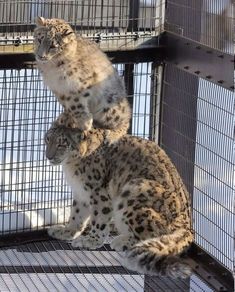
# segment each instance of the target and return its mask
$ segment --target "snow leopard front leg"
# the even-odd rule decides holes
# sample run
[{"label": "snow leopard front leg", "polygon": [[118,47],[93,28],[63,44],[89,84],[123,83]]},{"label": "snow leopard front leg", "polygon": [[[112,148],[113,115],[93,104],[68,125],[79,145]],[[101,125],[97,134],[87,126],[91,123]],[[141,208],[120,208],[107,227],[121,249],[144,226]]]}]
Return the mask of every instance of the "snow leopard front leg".
[{"label": "snow leopard front leg", "polygon": [[78,128],[81,130],[89,130],[92,128],[93,120],[92,114],[89,111],[87,105],[87,101],[83,102],[85,100],[81,100],[81,102],[77,104],[72,104],[71,107],[63,109],[65,111],[61,113],[53,123],[54,126],[63,126],[67,128]]},{"label": "snow leopard front leg", "polygon": [[65,111],[61,113],[52,124],[52,127],[62,126],[66,128],[76,128],[76,123],[74,119],[70,113],[69,115],[69,113]]},{"label": "snow leopard front leg", "polygon": [[90,94],[89,92],[84,93],[84,94],[74,98],[74,102],[67,108],[67,110],[72,116],[75,121],[77,126],[80,130],[84,130],[87,131],[91,129],[93,124],[93,116],[90,112],[88,105],[88,101]]},{"label": "snow leopard front leg", "polygon": [[92,194],[90,202],[91,206],[90,227],[89,233],[86,235],[81,234],[79,237],[75,238],[72,242],[72,247],[77,247],[89,249],[95,249],[100,247],[103,245],[106,238],[109,233],[109,224],[111,220],[112,216],[112,203],[108,193],[104,188],[96,188]]},{"label": "snow leopard front leg", "polygon": [[85,229],[89,227],[90,215],[90,206],[88,201],[83,200],[79,200],[78,196],[74,196],[73,204],[71,208],[71,212],[70,216],[69,221],[65,226],[63,225],[57,225],[53,226],[48,229],[48,234],[52,237],[61,240],[65,240],[70,241],[79,236],[85,231]]}]

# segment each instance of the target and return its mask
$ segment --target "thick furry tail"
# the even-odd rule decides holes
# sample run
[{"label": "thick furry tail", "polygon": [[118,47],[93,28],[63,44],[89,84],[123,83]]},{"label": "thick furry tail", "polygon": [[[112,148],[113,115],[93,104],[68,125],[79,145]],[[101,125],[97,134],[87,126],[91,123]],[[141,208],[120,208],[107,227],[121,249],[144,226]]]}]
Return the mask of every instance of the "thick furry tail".
[{"label": "thick furry tail", "polygon": [[125,259],[123,264],[128,268],[144,274],[165,276],[169,276],[173,278],[188,278],[191,274],[191,269],[189,265],[185,262],[183,260],[179,255],[185,248],[189,246],[193,239],[192,232],[181,229],[176,231],[171,234],[161,236],[143,241],[139,242],[127,251],[127,255]]}]

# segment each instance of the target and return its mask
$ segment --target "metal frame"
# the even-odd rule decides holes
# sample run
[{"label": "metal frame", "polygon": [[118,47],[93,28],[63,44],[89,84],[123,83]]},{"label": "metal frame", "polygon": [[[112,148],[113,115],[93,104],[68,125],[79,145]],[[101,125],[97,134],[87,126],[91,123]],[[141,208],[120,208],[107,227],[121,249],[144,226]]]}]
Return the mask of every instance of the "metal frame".
[{"label": "metal frame", "polygon": [[160,135],[161,105],[161,97],[162,81],[164,69],[164,65],[162,61],[159,61],[155,60],[152,65],[152,74],[151,91],[151,95],[152,95],[150,107],[151,111],[151,116],[149,128],[150,136],[149,138],[159,144],[160,140]]},{"label": "metal frame", "polygon": [[234,56],[203,45],[201,43],[170,33],[166,33],[163,42],[167,48],[166,53],[166,62],[175,66],[198,77],[199,78],[203,78],[207,80],[223,87],[232,91],[234,91]]},{"label": "metal frame", "polygon": [[[171,33],[165,33],[158,37],[154,37],[143,43],[138,47],[126,50],[125,49],[117,51],[104,50],[111,59],[113,63],[144,62],[155,60],[161,62],[165,62],[168,64],[172,64],[177,67],[196,76],[210,81],[232,91],[234,90],[234,78],[233,74],[234,66],[234,56],[203,45],[199,43]],[[2,69],[16,68],[18,69],[31,67],[36,64],[34,55],[31,51],[28,53],[20,53],[14,54],[4,53],[0,54],[0,63]]]},{"label": "metal frame", "polygon": [[[155,60],[160,61],[164,60],[165,49],[162,45],[154,46],[160,42],[158,37],[154,37],[147,45],[147,43],[145,48],[140,47],[132,50],[110,51],[105,51],[108,56],[114,64],[121,63],[129,63],[150,62]],[[36,67],[35,57],[33,53],[18,53],[16,54],[0,54],[0,69],[20,69]]]},{"label": "metal frame", "polygon": [[[176,121],[178,120],[177,113],[172,112],[171,108],[176,108],[176,106],[178,103],[178,97],[175,91],[173,97],[171,93],[172,92],[168,92],[168,88],[162,84],[161,97],[160,123],[159,132],[159,136],[160,138],[159,143],[166,151],[176,165],[185,183],[190,194],[194,193],[193,192],[194,178],[194,164],[195,144],[194,142],[196,138],[196,124],[197,104],[193,101],[189,101],[187,105],[182,104],[182,112],[184,112],[184,107],[186,109],[190,107],[190,112],[192,119],[182,118],[177,124]],[[198,86],[198,78],[192,75],[185,76],[185,79],[183,78],[180,79],[181,84],[186,86],[190,86],[193,95],[197,94]],[[171,80],[171,65],[165,65],[164,72],[164,78],[162,83],[167,80],[168,76]],[[188,159],[183,163],[177,155],[176,155],[180,150],[180,155]],[[180,146],[171,141],[177,140],[175,139],[180,138]],[[176,138],[177,133],[185,133],[178,138],[178,135]],[[168,108],[168,104],[170,104],[170,108]]]},{"label": "metal frame", "polygon": [[[133,109],[133,104],[134,86],[134,64],[125,64],[124,79],[126,85],[128,99],[131,109]],[[130,122],[129,130],[128,128],[128,133],[131,134],[132,124],[132,119]]]},{"label": "metal frame", "polygon": [[194,262],[192,265],[195,272],[197,274],[208,283],[211,287],[215,289],[215,291],[233,291],[234,285],[234,278],[232,274],[216,260],[202,249],[195,244],[193,244],[191,249],[190,250],[189,254],[191,258]]}]

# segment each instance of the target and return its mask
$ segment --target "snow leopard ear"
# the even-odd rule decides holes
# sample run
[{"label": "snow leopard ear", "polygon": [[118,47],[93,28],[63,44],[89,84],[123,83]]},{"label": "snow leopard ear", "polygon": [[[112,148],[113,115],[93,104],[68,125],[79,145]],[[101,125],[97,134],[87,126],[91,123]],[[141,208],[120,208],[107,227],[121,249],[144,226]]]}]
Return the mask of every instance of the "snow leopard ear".
[{"label": "snow leopard ear", "polygon": [[35,22],[37,26],[45,26],[46,24],[46,19],[42,17],[38,16],[35,18]]}]

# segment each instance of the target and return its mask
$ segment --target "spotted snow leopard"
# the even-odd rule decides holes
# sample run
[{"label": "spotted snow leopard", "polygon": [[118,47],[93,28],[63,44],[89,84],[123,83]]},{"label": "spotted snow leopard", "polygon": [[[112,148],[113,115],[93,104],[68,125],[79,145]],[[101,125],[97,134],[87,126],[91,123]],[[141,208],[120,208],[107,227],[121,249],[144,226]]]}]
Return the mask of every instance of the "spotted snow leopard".
[{"label": "spotted snow leopard", "polygon": [[35,47],[35,54],[38,67],[43,77],[44,82],[53,92],[64,109],[65,115],[62,120],[57,122],[68,127],[66,118],[69,114],[73,119],[73,127],[78,127],[83,130],[89,130],[93,127],[109,129],[113,129],[119,137],[126,133],[129,126],[130,114],[130,108],[127,99],[123,81],[107,57],[98,47],[95,43],[76,35],[71,26],[61,19],[46,19],[42,17],[36,17],[36,24],[37,26],[34,33]]},{"label": "spotted snow leopard", "polygon": [[[109,231],[108,226],[112,217],[119,234],[111,243],[111,247],[118,251],[124,251],[126,255],[123,259],[123,264],[132,270],[153,275],[164,275],[184,278],[190,275],[190,268],[179,255],[193,242],[193,234],[191,228],[191,216],[189,195],[176,169],[164,151],[155,142],[128,135],[124,135],[112,143],[106,141],[106,131],[99,129],[93,129],[89,131],[84,131],[53,125],[45,135],[46,155],[53,165],[62,164],[63,171],[66,179],[72,190],[74,199],[69,222],[66,226],[53,226],[48,231],[49,235],[55,238],[65,240],[72,240],[72,246],[77,247],[92,249],[102,246]],[[90,229],[88,233],[83,231],[88,225]]]}]

